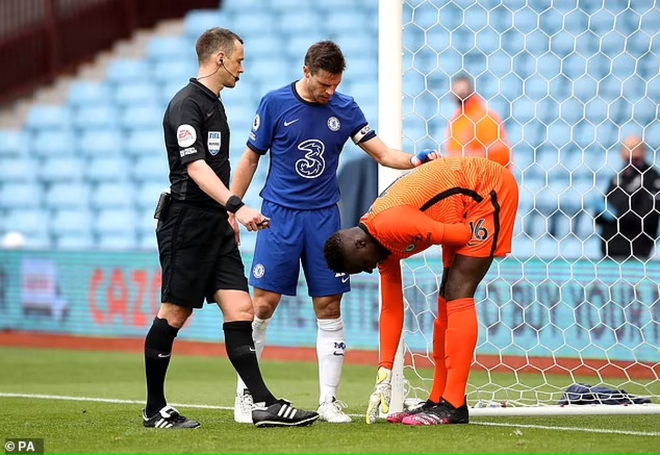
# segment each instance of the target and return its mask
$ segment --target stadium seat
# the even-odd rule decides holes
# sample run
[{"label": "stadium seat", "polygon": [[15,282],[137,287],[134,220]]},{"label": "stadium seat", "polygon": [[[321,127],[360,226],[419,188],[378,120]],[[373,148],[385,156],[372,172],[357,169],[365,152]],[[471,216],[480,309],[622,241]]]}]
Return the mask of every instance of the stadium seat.
[{"label": "stadium seat", "polygon": [[[307,10],[319,11],[318,4],[308,2],[301,2],[298,0],[277,0],[269,3],[268,7],[272,13],[280,15],[289,13],[292,11],[309,11]],[[259,1],[257,0],[251,0],[254,1]],[[236,3],[241,3],[237,1]]]},{"label": "stadium seat", "polygon": [[22,131],[0,130],[0,158],[9,157],[15,157],[25,155],[28,153],[28,135]]},{"label": "stadium seat", "polygon": [[[354,64],[358,61],[362,61],[371,62],[372,66],[372,70],[370,74],[375,79],[377,76],[377,64],[378,45],[377,38],[367,32],[356,31],[349,39],[345,36],[339,36],[335,39],[337,43],[346,57],[348,66]],[[433,56],[437,58],[435,51]]]},{"label": "stadium seat", "polygon": [[107,208],[99,211],[97,215],[93,218],[92,223],[94,227],[94,232],[100,235],[119,234],[134,234],[136,226],[136,213],[134,210],[127,208]]},{"label": "stadium seat", "polygon": [[38,185],[31,183],[5,183],[0,186],[0,209],[25,209],[40,208],[41,206],[43,195],[42,190]]},{"label": "stadium seat", "polygon": [[322,25],[325,29],[326,33],[330,32],[339,34],[339,35],[352,33],[356,30],[364,29],[365,23],[369,21],[369,17],[361,11],[357,10],[354,7],[345,9],[334,8],[325,15]]},{"label": "stadium seat", "polygon": [[77,146],[79,154],[86,157],[93,156],[116,156],[122,153],[123,149],[123,143],[124,135],[120,130],[106,129],[98,128],[100,129],[89,129],[82,131],[77,140]]},{"label": "stadium seat", "polygon": [[594,219],[594,215],[593,211],[589,207],[585,206],[584,210],[579,213],[574,223],[574,233],[579,240],[584,240],[590,238],[596,231]]},{"label": "stadium seat", "polygon": [[90,211],[83,209],[66,208],[55,210],[50,222],[50,228],[51,232],[56,238],[64,236],[73,237],[78,235],[83,236],[91,234],[91,229],[93,217]]},{"label": "stadium seat", "polygon": [[101,183],[92,191],[91,204],[93,208],[100,209],[127,209],[133,207],[133,203],[135,190],[133,184],[123,183]]},{"label": "stadium seat", "polygon": [[515,238],[512,244],[512,255],[516,258],[520,260],[524,260],[530,258],[534,255],[534,241],[527,236],[523,234],[515,237]]},{"label": "stadium seat", "polygon": [[136,197],[136,205],[140,210],[144,210],[151,213],[155,207],[159,197],[160,193],[167,189],[169,187],[153,181],[146,181],[139,186]]},{"label": "stadium seat", "polygon": [[582,242],[573,236],[568,236],[561,239],[559,243],[559,253],[563,259],[570,260],[575,260],[582,259],[585,254],[584,251],[584,246]]},{"label": "stadium seat", "polygon": [[96,244],[92,235],[90,232],[85,232],[78,234],[65,234],[54,237],[54,243],[55,247],[61,250],[89,250],[95,248]]},{"label": "stadium seat", "polygon": [[151,83],[133,81],[124,83],[118,84],[114,93],[114,102],[119,106],[127,106],[134,105],[141,106],[145,104],[151,104],[158,99],[158,91],[156,86],[152,83]]},{"label": "stadium seat", "polygon": [[26,119],[25,127],[30,130],[35,131],[49,129],[58,129],[69,128],[71,121],[71,113],[69,107],[61,106],[35,105],[29,112]]},{"label": "stadium seat", "polygon": [[53,183],[45,193],[45,206],[52,210],[67,209],[87,209],[90,204],[90,189],[88,185],[81,182],[68,182],[64,183]]},{"label": "stadium seat", "polygon": [[116,109],[109,105],[93,105],[89,106],[82,106],[74,112],[72,125],[77,129],[96,128],[115,128],[118,123],[118,113]]},{"label": "stadium seat", "polygon": [[[183,88],[188,84],[188,80],[184,81],[180,81],[168,82],[164,83],[159,89],[159,96],[160,101],[163,105],[167,106],[173,97]],[[192,77],[196,77],[196,71],[195,73]]]},{"label": "stadium seat", "polygon": [[97,244],[98,248],[105,250],[133,250],[138,248],[135,233],[122,233],[120,234],[103,234],[99,235]]},{"label": "stadium seat", "polygon": [[21,183],[34,181],[38,170],[38,164],[36,161],[29,158],[19,157],[15,158],[4,158],[0,159],[0,182],[17,182]]},{"label": "stadium seat", "polygon": [[597,261],[603,258],[602,249],[602,245],[601,241],[598,236],[593,235],[587,239],[583,242],[584,252],[585,257],[594,261]]},{"label": "stadium seat", "polygon": [[[190,78],[196,77],[198,72],[198,67],[196,59],[191,60],[175,61],[167,60],[155,62],[153,68],[153,79],[159,84],[176,84],[178,88],[172,95],[182,88],[188,83]],[[251,45],[250,50],[250,54],[252,54],[253,50]]]},{"label": "stadium seat", "polygon": [[107,70],[106,77],[107,82],[111,84],[120,84],[138,82],[136,83],[141,83],[151,77],[150,65],[145,60],[128,59],[118,59],[111,62]]},{"label": "stadium seat", "polygon": [[[274,35],[276,31],[276,24],[272,14],[270,11],[261,7],[257,7],[248,14],[236,14],[233,18],[231,26],[233,30],[245,39],[250,39],[254,36],[265,35],[267,36]],[[249,44],[247,44],[248,48],[249,53]]]},{"label": "stadium seat", "polygon": [[132,165],[122,157],[112,156],[101,156],[93,157],[88,161],[85,176],[86,179],[91,182],[122,182],[128,180]]},{"label": "stadium seat", "polygon": [[146,58],[153,63],[161,61],[170,63],[178,61],[184,61],[188,60],[193,61],[196,59],[195,48],[195,42],[180,36],[156,36],[149,41],[146,48]]},{"label": "stadium seat", "polygon": [[150,104],[143,105],[132,105],[123,110],[120,117],[120,125],[126,129],[140,129],[144,128],[149,129],[155,129],[162,128],[164,112],[158,105]]},{"label": "stadium seat", "polygon": [[280,15],[278,20],[275,21],[276,25],[275,33],[281,36],[286,37],[292,35],[303,35],[315,32],[318,28],[320,23],[322,23],[321,17],[313,10],[300,9],[296,9],[290,10]]},{"label": "stadium seat", "polygon": [[77,144],[79,140],[79,136],[75,134],[72,130],[41,130],[31,134],[28,142],[30,155],[38,157],[59,157],[77,154]]},{"label": "stadium seat", "polygon": [[155,234],[156,233],[152,232],[148,234],[140,234],[138,237],[138,242],[137,247],[142,250],[153,251],[157,250],[158,246]]},{"label": "stadium seat", "polygon": [[108,103],[110,95],[110,91],[107,85],[103,83],[94,82],[76,81],[69,86],[67,94],[67,101],[70,107],[89,107],[102,105]]},{"label": "stadium seat", "polygon": [[155,237],[155,231],[158,221],[154,217],[154,210],[158,196],[158,192],[150,202],[150,204],[146,207],[138,205],[137,218],[137,231],[138,235],[150,235]]},{"label": "stadium seat", "polygon": [[134,211],[129,209],[109,209],[107,210],[101,210],[98,215],[93,221],[94,229],[98,236],[98,246],[103,249],[134,249],[136,246],[136,219]]},{"label": "stadium seat", "polygon": [[130,130],[125,140],[124,151],[127,155],[134,158],[148,156],[159,156],[166,162],[166,157],[164,139],[162,127],[159,128],[137,129]]},{"label": "stadium seat", "polygon": [[[203,10],[192,10],[187,13],[184,19],[184,33],[187,39],[196,40],[205,31],[211,28],[223,26],[223,18],[226,16],[221,14],[217,9]],[[236,29],[236,32],[240,34],[240,30]],[[228,26],[230,25],[225,23],[224,26]]]},{"label": "stadium seat", "polygon": [[544,236],[535,241],[535,255],[544,260],[552,260],[556,259],[559,254],[559,242],[555,239],[550,236]]},{"label": "stadium seat", "polygon": [[138,182],[144,182],[148,181],[155,182],[162,182],[163,185],[168,185],[169,166],[165,152],[164,152],[159,156],[142,156],[138,157],[132,166],[132,178]]},{"label": "stadium seat", "polygon": [[6,231],[19,231],[27,237],[40,237],[47,236],[48,232],[49,217],[47,212],[41,209],[16,208],[7,211],[3,217],[3,223]]},{"label": "stadium seat", "polygon": [[82,179],[85,174],[84,160],[74,156],[66,157],[46,157],[33,172],[36,172],[40,180],[47,183],[60,182],[64,182],[73,183]]}]

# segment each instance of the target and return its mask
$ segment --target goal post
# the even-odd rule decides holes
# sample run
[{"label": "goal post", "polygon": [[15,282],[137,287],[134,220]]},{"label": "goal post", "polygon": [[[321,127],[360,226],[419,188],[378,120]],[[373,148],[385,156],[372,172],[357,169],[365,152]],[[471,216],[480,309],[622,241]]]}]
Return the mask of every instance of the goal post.
[{"label": "goal post", "polygon": [[[476,295],[479,324],[479,338],[467,393],[472,415],[519,415],[660,413],[660,256],[642,261],[616,262],[601,258],[592,200],[605,197],[603,184],[620,169],[620,143],[627,135],[638,134],[651,142],[658,125],[657,111],[648,107],[660,99],[657,69],[650,58],[659,48],[660,5],[657,0],[580,2],[561,0],[379,0],[379,134],[388,145],[416,153],[424,148],[444,149],[447,125],[457,108],[449,92],[452,77],[465,73],[475,79],[475,90],[503,120],[513,152],[514,170],[522,192],[512,255],[495,261]],[[431,249],[404,262],[405,327],[393,374],[392,411],[403,409],[405,399],[427,399],[432,379],[432,336],[442,264],[440,249]],[[653,405],[557,405],[569,385],[582,383],[625,390],[634,396],[651,398]],[[401,173],[380,167],[378,188],[382,190]]]}]

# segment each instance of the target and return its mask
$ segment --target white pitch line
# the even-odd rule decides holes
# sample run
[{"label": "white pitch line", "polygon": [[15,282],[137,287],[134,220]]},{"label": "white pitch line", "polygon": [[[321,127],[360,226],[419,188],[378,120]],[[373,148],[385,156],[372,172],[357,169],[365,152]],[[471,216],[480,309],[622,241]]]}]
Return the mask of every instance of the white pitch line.
[{"label": "white pitch line", "polygon": [[471,424],[487,426],[494,426],[516,428],[536,429],[558,431],[574,431],[591,433],[614,434],[637,436],[643,436],[660,437],[660,433],[656,432],[647,432],[606,429],[591,428],[569,427],[561,427],[541,425],[518,424],[491,422],[471,422]]},{"label": "white pitch line", "polygon": [[[643,436],[660,437],[660,433],[656,432],[645,432],[618,430],[572,427],[560,427],[540,425],[517,424],[490,422],[474,422],[473,420],[472,424],[477,425],[506,427],[560,431],[572,431],[592,433],[612,434],[616,434],[636,436]],[[136,400],[117,399],[90,397],[83,397],[52,395],[38,394],[10,393],[0,392],[0,398],[20,398],[71,401],[90,402],[121,404],[144,404],[144,401]],[[225,410],[232,410],[234,407],[226,406],[175,403],[171,403],[172,406],[186,408]],[[353,417],[363,417],[363,414],[349,414]]]},{"label": "white pitch line", "polygon": [[[60,396],[58,395],[31,394],[15,393],[6,393],[0,392],[0,397],[11,398],[23,398],[36,399],[55,400],[70,401],[93,402],[105,403],[124,404],[144,404],[144,401],[135,400],[115,399],[88,397]],[[176,406],[188,408],[225,410],[233,410],[233,407],[223,406],[207,405],[171,403],[172,406]]]}]

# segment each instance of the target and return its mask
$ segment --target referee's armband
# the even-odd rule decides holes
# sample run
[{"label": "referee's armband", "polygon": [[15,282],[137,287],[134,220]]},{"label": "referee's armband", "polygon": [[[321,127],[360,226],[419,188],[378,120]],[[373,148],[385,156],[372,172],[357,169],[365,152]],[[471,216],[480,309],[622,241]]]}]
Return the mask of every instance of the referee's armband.
[{"label": "referee's armband", "polygon": [[233,214],[237,212],[239,209],[245,205],[241,198],[235,195],[231,195],[226,202],[225,207],[227,211]]}]

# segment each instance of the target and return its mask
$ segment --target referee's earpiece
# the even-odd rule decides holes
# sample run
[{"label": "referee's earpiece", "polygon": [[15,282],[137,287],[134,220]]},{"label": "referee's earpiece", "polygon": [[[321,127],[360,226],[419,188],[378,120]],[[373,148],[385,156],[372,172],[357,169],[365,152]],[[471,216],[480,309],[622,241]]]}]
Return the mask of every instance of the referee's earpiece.
[{"label": "referee's earpiece", "polygon": [[224,60],[221,58],[220,57],[219,64],[224,66]]}]

